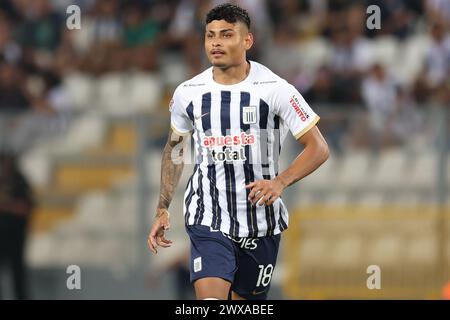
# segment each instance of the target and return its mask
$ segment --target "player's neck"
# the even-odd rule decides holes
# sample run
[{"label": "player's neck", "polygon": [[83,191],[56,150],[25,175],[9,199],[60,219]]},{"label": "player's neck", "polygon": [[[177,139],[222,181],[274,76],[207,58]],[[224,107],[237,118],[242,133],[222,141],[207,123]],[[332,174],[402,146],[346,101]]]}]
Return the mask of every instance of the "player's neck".
[{"label": "player's neck", "polygon": [[241,82],[246,79],[250,71],[250,63],[245,60],[244,62],[238,65],[225,68],[213,67],[213,77],[214,81],[220,84],[227,85],[232,85]]}]

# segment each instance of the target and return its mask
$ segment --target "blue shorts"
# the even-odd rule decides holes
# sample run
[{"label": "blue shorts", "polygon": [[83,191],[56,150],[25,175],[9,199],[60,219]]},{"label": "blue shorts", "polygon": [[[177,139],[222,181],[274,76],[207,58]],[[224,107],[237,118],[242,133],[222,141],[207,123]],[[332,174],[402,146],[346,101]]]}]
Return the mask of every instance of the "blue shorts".
[{"label": "blue shorts", "polygon": [[271,236],[255,238],[232,238],[220,231],[216,231],[207,226],[199,225],[186,225],[186,230],[190,238],[191,245],[190,268],[190,279],[192,283],[201,278],[208,277],[219,277],[231,282],[231,289],[242,297],[249,300],[262,300],[266,299],[277,258],[281,234]]}]

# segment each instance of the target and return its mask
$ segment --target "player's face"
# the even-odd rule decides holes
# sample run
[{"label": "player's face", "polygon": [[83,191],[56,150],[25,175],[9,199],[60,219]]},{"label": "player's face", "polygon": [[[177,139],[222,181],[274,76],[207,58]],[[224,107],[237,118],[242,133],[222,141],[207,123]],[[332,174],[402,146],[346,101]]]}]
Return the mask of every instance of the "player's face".
[{"label": "player's face", "polygon": [[237,65],[245,62],[246,56],[246,51],[250,49],[253,43],[253,38],[246,25],[240,22],[232,23],[227,22],[224,20],[215,20],[206,25],[205,42],[205,50],[209,60],[213,66],[221,68],[226,68]]}]

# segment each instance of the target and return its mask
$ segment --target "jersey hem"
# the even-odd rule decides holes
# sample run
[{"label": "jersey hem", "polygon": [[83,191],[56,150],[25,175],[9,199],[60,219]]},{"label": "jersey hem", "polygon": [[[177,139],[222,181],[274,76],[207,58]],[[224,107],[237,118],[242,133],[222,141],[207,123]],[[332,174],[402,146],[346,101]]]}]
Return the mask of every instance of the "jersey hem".
[{"label": "jersey hem", "polygon": [[172,123],[171,126],[172,129],[177,135],[182,136],[186,136],[190,134],[192,132],[190,131],[184,132],[184,133],[176,128],[175,127]]},{"label": "jersey hem", "polygon": [[[276,227],[274,231],[273,230],[272,236],[279,234],[288,229],[288,227],[285,229],[281,230],[279,226]],[[201,225],[206,226],[212,228],[210,224],[201,222],[202,223],[185,223],[185,225],[193,226],[194,225]],[[222,232],[223,233],[229,236],[231,236],[229,233],[229,228],[221,228],[219,229],[213,229],[213,230]],[[264,231],[258,231],[256,238],[264,237],[268,235],[266,235],[267,230],[262,230]],[[243,233],[245,234],[240,234],[236,237],[241,238],[249,238],[249,233]]]}]

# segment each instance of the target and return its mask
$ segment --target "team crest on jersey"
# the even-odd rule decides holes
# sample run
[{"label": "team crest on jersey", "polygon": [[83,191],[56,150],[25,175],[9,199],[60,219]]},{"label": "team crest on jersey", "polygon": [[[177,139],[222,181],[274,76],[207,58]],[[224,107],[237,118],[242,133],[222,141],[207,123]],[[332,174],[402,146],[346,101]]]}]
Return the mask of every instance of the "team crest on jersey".
[{"label": "team crest on jersey", "polygon": [[257,110],[256,106],[246,106],[248,107],[243,107],[243,115],[242,113],[243,124],[256,124],[257,120]]}]

